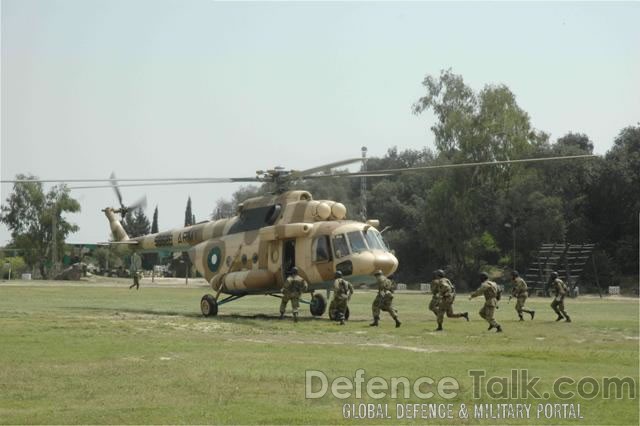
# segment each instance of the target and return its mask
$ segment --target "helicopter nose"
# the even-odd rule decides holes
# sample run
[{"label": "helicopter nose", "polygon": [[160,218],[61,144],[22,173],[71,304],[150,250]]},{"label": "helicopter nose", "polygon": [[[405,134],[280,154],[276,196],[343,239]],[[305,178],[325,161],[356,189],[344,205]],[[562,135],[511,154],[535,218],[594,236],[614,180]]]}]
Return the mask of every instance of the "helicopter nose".
[{"label": "helicopter nose", "polygon": [[395,272],[398,266],[398,261],[396,257],[390,253],[380,254],[376,255],[374,262],[374,270],[381,270],[385,276],[388,276]]}]

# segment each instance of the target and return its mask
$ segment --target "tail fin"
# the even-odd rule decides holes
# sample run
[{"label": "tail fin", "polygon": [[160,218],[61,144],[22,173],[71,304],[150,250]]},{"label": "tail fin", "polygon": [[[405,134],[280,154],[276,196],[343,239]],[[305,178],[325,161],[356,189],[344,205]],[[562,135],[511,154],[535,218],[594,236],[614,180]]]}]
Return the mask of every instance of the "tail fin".
[{"label": "tail fin", "polygon": [[130,239],[120,222],[116,217],[116,213],[117,211],[112,208],[108,207],[103,210],[105,214],[109,221],[110,227],[114,240],[115,241],[126,241]]}]

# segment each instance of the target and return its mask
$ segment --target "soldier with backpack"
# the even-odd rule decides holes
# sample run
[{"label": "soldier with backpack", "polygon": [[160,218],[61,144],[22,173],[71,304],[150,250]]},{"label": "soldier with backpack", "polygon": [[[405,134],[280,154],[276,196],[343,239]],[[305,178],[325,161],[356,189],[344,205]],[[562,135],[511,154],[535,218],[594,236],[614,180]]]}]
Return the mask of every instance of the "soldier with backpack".
[{"label": "soldier with backpack", "polygon": [[485,303],[483,307],[479,312],[479,315],[489,323],[488,331],[496,327],[496,332],[502,332],[502,327],[495,321],[494,316],[498,301],[501,297],[501,290],[495,282],[489,280],[489,275],[485,272],[481,272],[480,275],[481,285],[476,291],[471,294],[469,298],[470,300],[483,294],[485,298]]},{"label": "soldier with backpack", "polygon": [[556,271],[551,272],[549,282],[551,290],[554,294],[554,299],[551,304],[551,307],[557,315],[556,321],[559,321],[563,319],[567,322],[572,322],[569,316],[565,310],[564,301],[566,295],[568,291],[568,287],[558,276]]}]

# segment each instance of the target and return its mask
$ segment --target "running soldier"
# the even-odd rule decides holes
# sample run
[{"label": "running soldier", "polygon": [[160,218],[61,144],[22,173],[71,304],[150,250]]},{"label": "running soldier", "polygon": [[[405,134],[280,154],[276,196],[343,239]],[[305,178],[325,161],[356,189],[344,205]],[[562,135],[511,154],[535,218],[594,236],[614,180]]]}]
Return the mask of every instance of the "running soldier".
[{"label": "running soldier", "polygon": [[387,311],[395,321],[396,328],[400,327],[401,323],[398,318],[397,313],[393,306],[393,285],[391,281],[384,276],[381,270],[377,270],[374,274],[378,284],[378,293],[372,305],[373,321],[369,326],[379,326],[380,311]]},{"label": "running soldier", "polygon": [[289,277],[285,281],[282,290],[283,294],[280,307],[280,319],[283,319],[287,304],[290,299],[291,302],[294,322],[298,321],[299,300],[302,293],[307,291],[308,285],[304,279],[298,275],[297,267],[295,266],[291,268]]},{"label": "running soldier", "polygon": [[439,310],[438,306],[440,302],[440,287],[441,279],[445,277],[445,274],[443,270],[440,269],[433,272],[433,278],[430,289],[432,296],[428,309],[431,310],[438,318]]},{"label": "running soldier", "polygon": [[563,319],[567,322],[572,322],[569,316],[565,310],[564,301],[568,288],[564,282],[559,278],[557,272],[553,271],[550,275],[550,285],[551,289],[554,293],[555,297],[551,304],[551,307],[557,315],[556,321],[559,321]]},{"label": "running soldier", "polygon": [[445,313],[448,318],[457,318],[464,317],[469,322],[468,312],[460,313],[453,313],[453,303],[455,299],[455,289],[452,283],[444,275],[444,271],[438,270],[442,275],[439,286],[439,300],[437,321],[438,325],[436,331],[443,331],[442,325]]},{"label": "running soldier", "polygon": [[525,302],[528,297],[528,287],[524,279],[520,277],[518,271],[511,271],[512,281],[514,285],[512,291],[512,297],[516,298],[516,304],[515,308],[521,321],[524,321],[523,316],[523,311],[531,315],[531,319],[533,320],[535,315],[535,311],[533,310],[524,309]]},{"label": "running soldier", "polygon": [[481,295],[484,295],[485,299],[485,303],[483,307],[479,312],[480,316],[490,324],[488,330],[495,328],[497,332],[502,332],[502,327],[495,321],[494,316],[500,292],[499,288],[495,282],[490,281],[487,273],[481,272],[480,274],[481,284],[479,288],[469,296],[469,300]]},{"label": "running soldier", "polygon": [[345,317],[349,301],[354,292],[353,285],[348,281],[342,278],[342,271],[336,271],[334,285],[333,284],[334,296],[333,303],[335,311],[335,319],[341,325],[345,325]]}]

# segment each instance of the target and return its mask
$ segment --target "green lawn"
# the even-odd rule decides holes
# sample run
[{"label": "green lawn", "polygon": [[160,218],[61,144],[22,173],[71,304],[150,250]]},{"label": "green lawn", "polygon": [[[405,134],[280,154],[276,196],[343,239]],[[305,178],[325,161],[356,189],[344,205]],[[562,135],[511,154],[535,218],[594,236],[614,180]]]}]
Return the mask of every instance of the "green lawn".
[{"label": "green lawn", "polygon": [[[300,323],[277,319],[279,300],[268,296],[248,297],[221,307],[218,318],[201,318],[198,304],[205,288],[153,288],[142,286],[140,291],[130,291],[123,280],[116,286],[59,286],[53,283],[26,282],[21,286],[0,284],[0,424],[117,424],[306,423],[395,424],[414,420],[396,420],[396,403],[453,403],[455,419],[420,419],[418,423],[445,424],[638,424],[639,337],[639,305],[637,299],[603,299],[588,297],[566,301],[574,323],[555,322],[549,299],[530,298],[527,305],[537,310],[535,321],[517,322],[513,302],[502,301],[496,316],[506,331],[500,335],[490,331],[477,314],[483,302],[459,295],[455,309],[471,311],[471,321],[445,320],[445,332],[436,333],[433,315],[425,310],[429,297],[418,293],[397,294],[395,300],[403,325],[398,330],[385,312],[379,328],[368,327],[373,292],[357,292],[351,304],[352,317],[344,328],[324,319],[312,319],[304,304]],[[578,396],[565,401],[556,397],[519,399],[473,398],[470,370],[485,369],[487,376],[510,377],[512,369],[526,369],[529,375],[541,378],[536,390],[551,393],[553,381],[564,376],[578,381],[585,377],[632,377],[634,400],[626,393],[622,399],[605,399],[600,394],[589,400]],[[426,375],[436,381],[450,375],[461,385],[454,399],[409,397],[372,399],[363,391],[362,398],[337,399],[329,393],[318,399],[305,399],[305,370],[322,370],[331,381],[338,376],[354,377],[357,369],[364,369],[367,380],[376,375],[386,378],[405,376],[412,382]],[[530,419],[461,419],[456,416],[461,403],[471,406],[481,403],[527,403],[533,406]],[[538,403],[580,403],[583,420],[536,418],[534,409]],[[390,419],[344,419],[343,404],[388,404]]]}]

